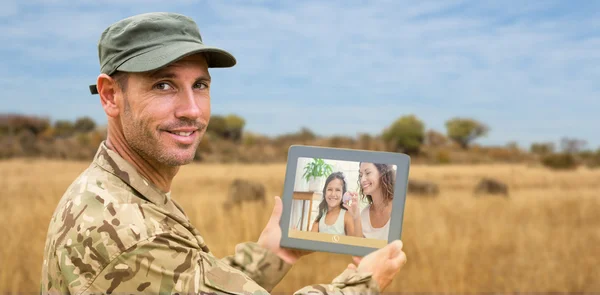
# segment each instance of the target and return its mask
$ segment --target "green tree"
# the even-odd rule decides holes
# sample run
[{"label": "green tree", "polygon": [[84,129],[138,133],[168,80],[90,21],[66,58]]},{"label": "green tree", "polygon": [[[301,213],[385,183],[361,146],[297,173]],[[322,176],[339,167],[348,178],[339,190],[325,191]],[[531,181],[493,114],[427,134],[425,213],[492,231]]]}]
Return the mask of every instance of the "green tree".
[{"label": "green tree", "polygon": [[50,127],[50,122],[48,118],[15,114],[0,114],[0,136],[4,135],[8,135],[13,136],[23,131],[29,131],[36,136],[41,133],[42,133]]},{"label": "green tree", "polygon": [[535,154],[542,155],[542,156],[554,153],[554,144],[551,142],[547,142],[545,143],[532,143],[530,147],[530,152],[534,153]]},{"label": "green tree", "polygon": [[448,141],[445,135],[435,130],[428,130],[425,135],[425,144],[426,144],[433,147],[437,147],[444,146],[447,142]]},{"label": "green tree", "polygon": [[74,126],[75,131],[85,133],[89,132],[95,129],[96,127],[96,123],[91,118],[86,116],[87,117],[82,117],[77,119],[75,122],[73,128]]},{"label": "green tree", "polygon": [[74,132],[75,131],[73,123],[69,121],[65,120],[57,120],[54,124],[54,132],[55,136],[61,138],[70,137]]},{"label": "green tree", "polygon": [[463,149],[467,149],[472,142],[476,139],[480,137],[485,136],[489,132],[489,128],[484,124],[472,119],[466,118],[454,118],[446,121],[447,136],[459,144]]},{"label": "green tree", "polygon": [[245,120],[241,117],[234,114],[231,114],[227,116],[226,115],[225,120],[227,129],[227,133],[226,138],[231,140],[235,142],[239,142],[241,140],[244,126],[245,126]]},{"label": "green tree", "polygon": [[414,115],[407,115],[400,118],[393,122],[389,127],[385,129],[382,135],[382,139],[392,146],[392,150],[403,152],[409,154],[418,154],[421,146],[423,144],[425,136],[425,127],[423,122]]},{"label": "green tree", "polygon": [[222,138],[226,138],[227,126],[226,121],[224,117],[219,115],[212,115],[210,119],[209,124],[207,128],[207,132],[213,134],[218,137]]},{"label": "green tree", "polygon": [[587,144],[586,140],[581,140],[574,138],[563,137],[561,140],[560,144],[562,152],[570,154],[576,154],[580,152],[584,149]]}]

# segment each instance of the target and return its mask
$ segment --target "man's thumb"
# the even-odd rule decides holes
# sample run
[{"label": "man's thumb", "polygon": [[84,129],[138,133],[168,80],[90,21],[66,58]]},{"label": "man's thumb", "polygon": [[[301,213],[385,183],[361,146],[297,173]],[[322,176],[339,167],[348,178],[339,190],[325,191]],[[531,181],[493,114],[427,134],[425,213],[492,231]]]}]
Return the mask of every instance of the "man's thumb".
[{"label": "man's thumb", "polygon": [[273,223],[279,224],[282,213],[282,202],[280,197],[278,196],[277,196],[273,199],[275,199],[274,206],[269,222],[270,224]]}]

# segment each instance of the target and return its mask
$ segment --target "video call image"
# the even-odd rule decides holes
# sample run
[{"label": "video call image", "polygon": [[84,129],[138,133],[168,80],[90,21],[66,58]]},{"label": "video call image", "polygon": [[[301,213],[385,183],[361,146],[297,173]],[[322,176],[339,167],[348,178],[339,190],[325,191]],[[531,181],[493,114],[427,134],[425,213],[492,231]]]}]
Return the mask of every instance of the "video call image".
[{"label": "video call image", "polygon": [[381,248],[385,246],[388,240],[397,166],[383,163],[372,163],[300,157],[297,164],[290,218],[289,237],[303,239],[360,246]]}]

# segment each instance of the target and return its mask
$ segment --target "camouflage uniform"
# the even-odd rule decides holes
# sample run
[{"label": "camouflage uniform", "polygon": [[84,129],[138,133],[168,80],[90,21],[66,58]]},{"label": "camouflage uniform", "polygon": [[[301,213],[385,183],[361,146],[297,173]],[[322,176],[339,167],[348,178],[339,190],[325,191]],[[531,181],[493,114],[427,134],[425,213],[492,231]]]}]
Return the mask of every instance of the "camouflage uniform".
[{"label": "camouflage uniform", "polygon": [[[42,270],[41,294],[130,294],[134,293],[155,294],[189,293],[198,294],[268,294],[292,267],[277,256],[253,242],[237,244],[234,255],[219,260],[212,254],[198,231],[191,223],[177,203],[136,172],[135,168],[113,151],[103,142],[90,166],[70,186],[60,201],[49,225]],[[378,293],[378,286],[369,274],[347,269],[329,284],[307,286],[295,294],[353,294]]]}]

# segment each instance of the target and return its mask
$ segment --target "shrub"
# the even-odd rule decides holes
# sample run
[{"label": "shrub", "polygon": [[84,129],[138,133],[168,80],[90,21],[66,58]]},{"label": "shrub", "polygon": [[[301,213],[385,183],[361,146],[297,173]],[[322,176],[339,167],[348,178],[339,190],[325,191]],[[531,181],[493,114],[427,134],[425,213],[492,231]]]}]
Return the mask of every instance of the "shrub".
[{"label": "shrub", "polygon": [[48,119],[39,117],[13,114],[2,114],[0,117],[0,136],[8,135],[9,136],[13,136],[25,130],[27,130],[36,135],[44,131],[48,128],[50,124]]},{"label": "shrub", "polygon": [[577,162],[575,158],[572,154],[568,153],[560,153],[556,154],[550,154],[543,157],[541,161],[543,165],[549,168],[554,169],[561,170],[574,169],[578,166]]},{"label": "shrub", "polygon": [[554,144],[550,142],[546,143],[532,143],[530,149],[531,152],[535,154],[542,155],[546,155],[554,153]]},{"label": "shrub", "polygon": [[440,147],[446,145],[446,144],[448,140],[443,134],[434,130],[428,130],[425,136],[425,144],[426,144],[433,147]]},{"label": "shrub", "polygon": [[224,138],[226,137],[227,128],[227,124],[224,117],[219,115],[212,115],[210,119],[209,123],[207,127],[207,133],[213,134],[219,137]]},{"label": "shrub", "polygon": [[54,123],[54,133],[57,138],[66,138],[72,136],[75,131],[74,125],[72,122],[65,120],[59,120]]},{"label": "shrub", "polygon": [[244,126],[245,126],[245,120],[237,115],[231,114],[224,118],[226,119],[225,120],[227,133],[225,137],[226,138],[231,140],[235,142],[239,142],[241,140]]},{"label": "shrub", "polygon": [[448,151],[442,150],[436,153],[435,159],[436,163],[441,164],[449,164],[451,161],[450,155]]},{"label": "shrub", "polygon": [[346,136],[340,136],[336,135],[329,138],[327,146],[337,148],[352,148],[354,144],[354,139]]},{"label": "shrub", "polygon": [[383,140],[389,143],[392,150],[402,152],[409,154],[419,154],[420,148],[424,141],[424,123],[414,115],[407,115],[400,118],[393,122],[389,127],[385,129],[382,135]]},{"label": "shrub", "polygon": [[478,138],[487,134],[489,130],[487,126],[475,120],[466,118],[454,118],[447,121],[446,125],[448,137],[458,143],[463,149],[467,149],[471,143],[473,141]]},{"label": "shrub", "polygon": [[600,148],[595,152],[589,151],[580,153],[580,158],[581,156],[582,160],[588,168],[599,168],[600,166]]},{"label": "shrub", "polygon": [[86,133],[91,131],[95,129],[96,128],[96,124],[91,118],[87,117],[81,117],[76,120],[73,127],[75,131],[80,132]]}]

